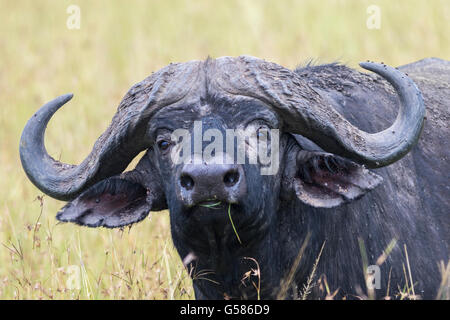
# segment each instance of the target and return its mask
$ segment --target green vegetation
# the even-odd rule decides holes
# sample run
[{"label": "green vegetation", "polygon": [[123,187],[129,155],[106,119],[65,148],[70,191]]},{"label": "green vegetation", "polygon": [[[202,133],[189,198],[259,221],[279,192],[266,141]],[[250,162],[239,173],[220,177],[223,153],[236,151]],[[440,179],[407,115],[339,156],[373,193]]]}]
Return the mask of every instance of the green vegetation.
[{"label": "green vegetation", "polygon": [[[119,230],[81,228],[70,224],[58,224],[54,216],[63,203],[45,196],[31,184],[21,168],[18,152],[20,134],[28,118],[45,102],[61,94],[73,92],[76,97],[51,120],[46,138],[47,149],[54,157],[69,163],[80,163],[89,152],[96,139],[107,127],[121,99],[130,86],[171,62],[222,56],[247,54],[267,59],[291,68],[313,59],[318,62],[342,61],[356,68],[358,62],[370,59],[395,66],[432,56],[450,59],[450,1],[390,0],[268,1],[247,0],[225,1],[91,1],[84,0],[57,1],[0,0],[0,170],[0,299],[176,299],[193,298],[191,282],[170,240],[168,212],[151,213],[151,217],[129,229]],[[366,27],[367,6],[377,4],[381,10],[381,28],[371,30]],[[81,10],[80,30],[70,30],[65,26],[69,15],[65,9],[75,3]],[[78,272],[81,280],[78,284],[72,280]],[[443,273],[448,274],[448,268],[442,265]]]}]

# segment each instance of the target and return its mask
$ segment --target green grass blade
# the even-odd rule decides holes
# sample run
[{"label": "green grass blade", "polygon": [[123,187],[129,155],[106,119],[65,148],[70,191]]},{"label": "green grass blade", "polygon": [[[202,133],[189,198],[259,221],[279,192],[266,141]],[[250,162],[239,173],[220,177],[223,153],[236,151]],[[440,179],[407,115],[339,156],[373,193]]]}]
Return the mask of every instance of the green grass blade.
[{"label": "green grass blade", "polygon": [[236,229],[231,216],[231,204],[229,204],[228,209],[228,216],[230,220],[231,224],[235,234],[236,234],[237,239],[241,245],[242,243]]}]

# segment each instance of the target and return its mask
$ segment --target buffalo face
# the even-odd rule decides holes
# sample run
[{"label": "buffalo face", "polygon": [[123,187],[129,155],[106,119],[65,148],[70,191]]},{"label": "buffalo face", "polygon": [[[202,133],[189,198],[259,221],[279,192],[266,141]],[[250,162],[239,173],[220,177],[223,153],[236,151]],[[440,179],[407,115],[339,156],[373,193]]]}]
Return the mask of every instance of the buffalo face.
[{"label": "buffalo face", "polygon": [[[264,235],[274,218],[278,202],[281,177],[281,169],[271,174],[262,175],[261,170],[271,165],[267,163],[263,164],[259,161],[250,161],[252,148],[256,145],[250,140],[254,139],[265,146],[267,155],[271,153],[272,139],[276,139],[276,146],[285,146],[287,137],[272,136],[271,132],[280,128],[280,118],[268,106],[258,100],[240,97],[235,99],[206,99],[190,105],[172,106],[161,110],[152,120],[149,132],[154,144],[148,154],[159,174],[170,214],[175,242],[186,248],[186,254],[192,251],[197,255],[211,254],[211,244],[220,241],[222,245],[238,246],[243,243],[250,245]],[[179,117],[173,117],[177,110],[183,110]],[[183,133],[182,138],[178,139],[177,131]]]}]

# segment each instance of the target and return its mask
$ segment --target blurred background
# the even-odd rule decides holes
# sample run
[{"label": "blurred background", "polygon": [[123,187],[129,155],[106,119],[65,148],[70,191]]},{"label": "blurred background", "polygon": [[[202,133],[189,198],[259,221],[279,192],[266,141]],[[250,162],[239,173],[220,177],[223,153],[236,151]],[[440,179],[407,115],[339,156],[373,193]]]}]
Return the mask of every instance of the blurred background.
[{"label": "blurred background", "polygon": [[96,139],[107,127],[121,99],[131,86],[169,63],[223,56],[253,55],[292,68],[312,60],[317,63],[339,61],[357,69],[359,62],[370,59],[394,66],[406,64],[427,57],[450,58],[450,1],[446,0],[384,0],[310,0],[172,1],[50,1],[0,0],[0,217],[0,299],[187,299],[194,298],[190,280],[171,242],[167,211],[151,213],[149,218],[129,229],[120,230],[90,229],[68,224],[57,224],[55,214],[64,203],[42,195],[25,176],[19,160],[18,148],[21,131],[29,117],[43,104],[59,95],[70,92],[75,94],[73,100],[52,118],[46,136],[46,146],[52,156],[65,162],[78,164],[87,156]]}]

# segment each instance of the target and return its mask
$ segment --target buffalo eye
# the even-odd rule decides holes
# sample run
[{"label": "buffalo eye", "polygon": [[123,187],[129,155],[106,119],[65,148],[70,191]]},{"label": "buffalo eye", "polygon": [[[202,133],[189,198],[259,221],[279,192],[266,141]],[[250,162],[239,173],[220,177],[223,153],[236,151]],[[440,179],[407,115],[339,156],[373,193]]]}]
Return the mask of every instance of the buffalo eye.
[{"label": "buffalo eye", "polygon": [[164,151],[168,150],[170,146],[170,142],[166,140],[159,140],[157,144],[159,149],[162,151]]},{"label": "buffalo eye", "polygon": [[270,138],[270,132],[268,127],[264,125],[262,126],[261,126],[257,129],[256,134],[257,138],[260,140],[264,139],[265,140],[269,140]]}]

